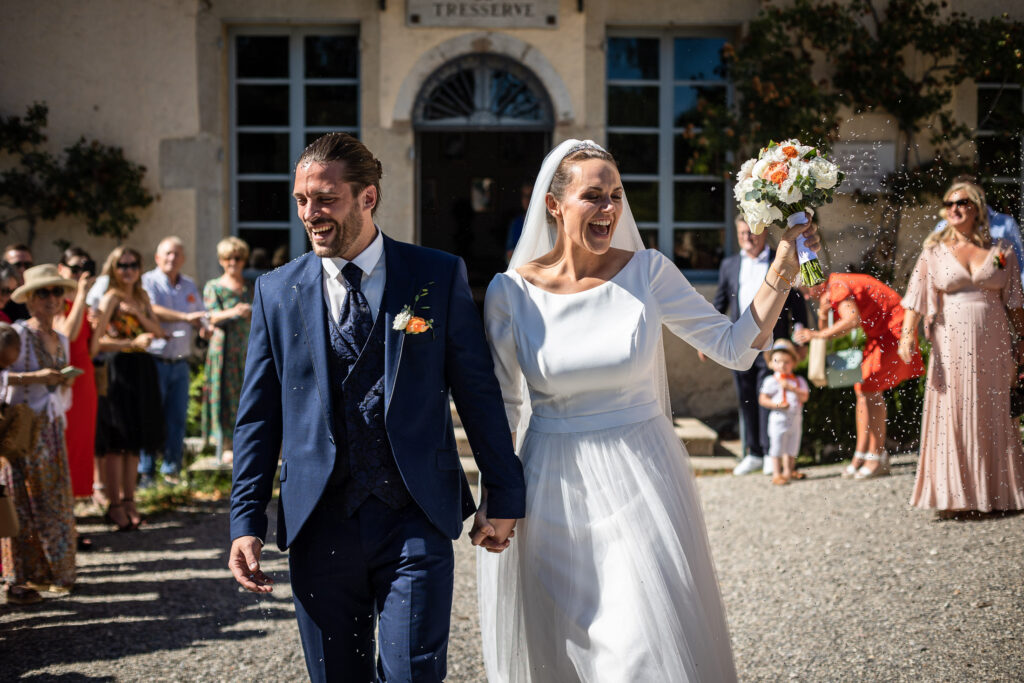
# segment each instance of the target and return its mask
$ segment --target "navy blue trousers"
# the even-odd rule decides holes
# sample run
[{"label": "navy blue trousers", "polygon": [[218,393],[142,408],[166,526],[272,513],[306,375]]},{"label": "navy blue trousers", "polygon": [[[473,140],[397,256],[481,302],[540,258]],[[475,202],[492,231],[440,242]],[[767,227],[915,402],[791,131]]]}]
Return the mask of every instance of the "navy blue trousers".
[{"label": "navy blue trousers", "polygon": [[[341,500],[326,493],[290,549],[291,585],[308,672],[312,681],[415,683],[441,681],[446,677],[446,658],[452,601],[454,560],[452,541],[433,526],[414,502],[396,512],[372,496],[349,518],[343,517]],[[378,623],[379,658],[375,661],[374,632]]]},{"label": "navy blue trousers", "polygon": [[733,375],[739,401],[739,409],[742,422],[744,446],[747,454],[763,457],[767,454],[769,447],[767,431],[768,410],[760,406],[758,399],[762,382],[771,372],[760,354],[751,368],[744,371],[734,371]]}]

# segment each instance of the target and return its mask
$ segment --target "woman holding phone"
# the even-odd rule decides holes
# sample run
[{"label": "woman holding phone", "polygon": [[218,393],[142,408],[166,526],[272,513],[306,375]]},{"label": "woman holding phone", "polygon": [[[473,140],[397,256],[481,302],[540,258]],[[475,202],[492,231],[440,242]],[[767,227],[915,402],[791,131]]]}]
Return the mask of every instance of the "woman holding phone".
[{"label": "woman holding phone", "polygon": [[41,418],[41,427],[35,451],[28,457],[15,458],[11,463],[13,496],[21,525],[20,535],[4,543],[3,569],[5,582],[9,585],[8,599],[25,600],[38,599],[38,590],[67,593],[74,584],[76,539],[68,462],[65,447],[65,417],[75,373],[69,366],[69,344],[66,336],[54,328],[53,321],[63,310],[65,293],[76,291],[78,283],[61,277],[54,264],[43,264],[26,269],[23,284],[13,292],[12,301],[26,304],[30,318],[13,324],[21,339],[20,356],[9,368],[4,399],[10,405],[25,403]]}]

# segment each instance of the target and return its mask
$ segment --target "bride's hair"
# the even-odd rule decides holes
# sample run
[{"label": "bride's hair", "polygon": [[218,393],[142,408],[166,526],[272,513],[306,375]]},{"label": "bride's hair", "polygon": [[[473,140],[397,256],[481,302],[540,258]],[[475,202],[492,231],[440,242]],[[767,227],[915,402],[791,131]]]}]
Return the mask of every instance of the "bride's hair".
[{"label": "bride's hair", "polygon": [[[608,152],[601,148],[586,144],[582,144],[570,150],[562,159],[554,173],[548,191],[557,201],[562,201],[566,191],[573,179],[572,168],[578,162],[593,159],[599,159],[610,163],[617,168],[617,164],[613,156]],[[556,219],[548,212],[546,218],[548,223],[554,224]]]}]

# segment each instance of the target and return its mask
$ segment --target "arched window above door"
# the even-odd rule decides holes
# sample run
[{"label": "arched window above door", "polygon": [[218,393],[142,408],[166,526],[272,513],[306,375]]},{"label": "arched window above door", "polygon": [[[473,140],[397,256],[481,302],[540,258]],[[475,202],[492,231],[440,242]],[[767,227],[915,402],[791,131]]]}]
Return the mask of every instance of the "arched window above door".
[{"label": "arched window above door", "polygon": [[550,99],[539,80],[530,70],[510,58],[493,54],[470,54],[451,61],[439,68],[424,83],[414,109],[414,124],[417,129],[479,130],[550,130],[553,125],[553,112]]}]

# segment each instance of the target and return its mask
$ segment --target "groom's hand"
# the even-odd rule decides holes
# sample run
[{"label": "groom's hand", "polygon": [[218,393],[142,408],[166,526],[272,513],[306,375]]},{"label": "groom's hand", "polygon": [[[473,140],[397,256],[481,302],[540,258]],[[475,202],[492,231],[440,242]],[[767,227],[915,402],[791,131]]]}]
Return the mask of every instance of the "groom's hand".
[{"label": "groom's hand", "polygon": [[259,565],[262,545],[259,539],[254,536],[242,536],[235,539],[232,543],[228,565],[235,579],[242,587],[251,592],[258,593],[266,593],[272,591],[273,580],[262,572]]},{"label": "groom's hand", "polygon": [[510,539],[514,534],[515,519],[489,519],[486,515],[486,502],[479,507],[474,519],[473,526],[469,534],[473,545],[482,547],[490,552],[500,553],[510,545]]}]

